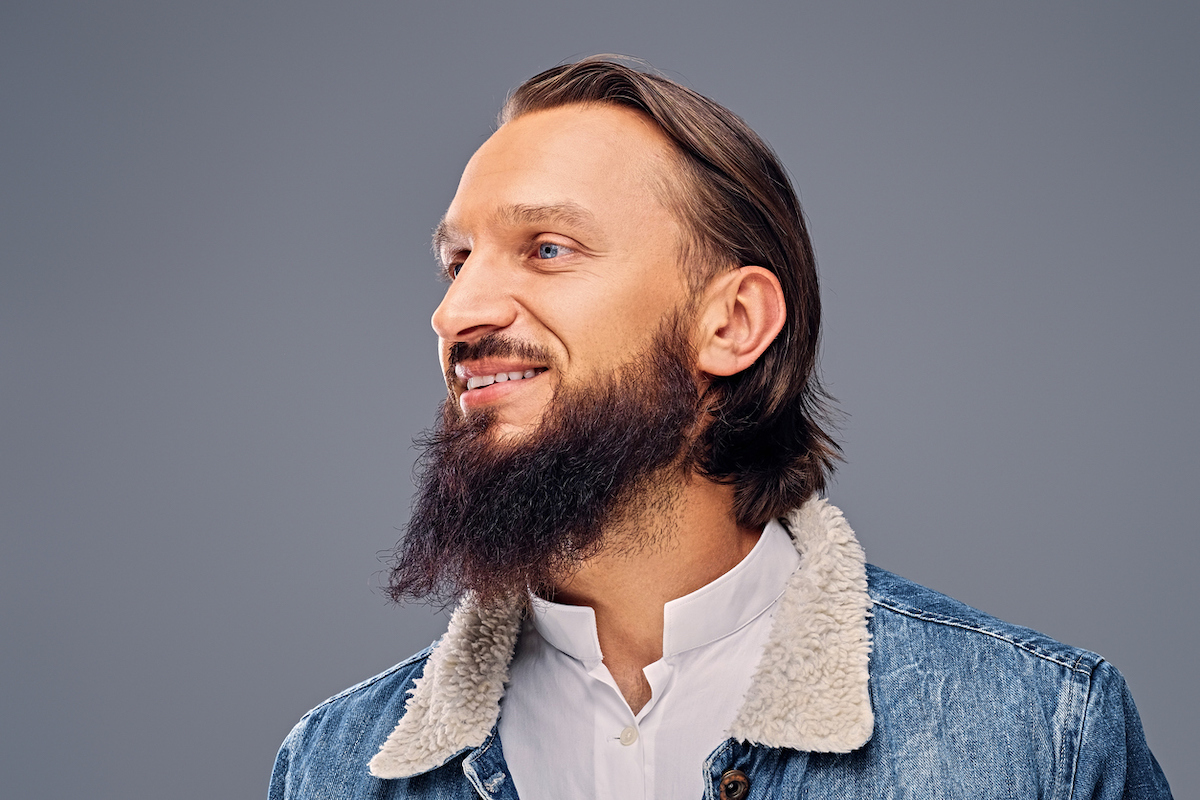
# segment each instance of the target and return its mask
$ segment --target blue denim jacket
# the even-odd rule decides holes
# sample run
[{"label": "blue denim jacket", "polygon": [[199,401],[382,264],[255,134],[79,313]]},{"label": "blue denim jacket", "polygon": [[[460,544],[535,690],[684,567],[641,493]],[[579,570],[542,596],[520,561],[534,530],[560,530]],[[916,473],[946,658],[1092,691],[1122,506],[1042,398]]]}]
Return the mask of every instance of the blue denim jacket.
[{"label": "blue denim jacket", "polygon": [[[1167,781],[1145,742],[1137,711],[1119,671],[1095,654],[1063,645],[1031,630],[1013,626],[863,562],[861,550],[837,508],[814,499],[783,519],[803,557],[777,610],[771,638],[729,738],[702,765],[706,778],[705,798],[1042,798],[1063,800],[1171,797]],[[517,610],[482,611],[467,602],[456,611],[444,639],[391,669],[328,700],[303,717],[281,746],[270,785],[270,800],[398,798],[517,798],[496,730],[507,667],[521,622]]]}]

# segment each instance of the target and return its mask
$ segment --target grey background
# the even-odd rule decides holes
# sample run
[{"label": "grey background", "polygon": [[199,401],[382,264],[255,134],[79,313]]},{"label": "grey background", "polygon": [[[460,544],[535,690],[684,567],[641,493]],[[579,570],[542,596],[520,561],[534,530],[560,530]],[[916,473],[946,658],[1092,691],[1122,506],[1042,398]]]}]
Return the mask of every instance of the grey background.
[{"label": "grey background", "polygon": [[444,623],[431,609],[389,607],[378,590],[379,552],[392,546],[408,514],[413,435],[430,423],[441,392],[429,317],[440,295],[427,238],[508,89],[540,69],[593,52],[632,52],[740,113],[777,148],[801,189],[821,263],[828,312],[823,370],[844,411],[847,461],[831,491],[877,563],[1008,619],[1105,654],[1128,676],[1153,746],[1179,798],[1200,795],[1195,753],[1197,627],[1192,606],[1196,563],[1197,410],[1200,18],[1197,3],[579,3],[5,2],[0,13],[0,591],[3,694],[0,765],[8,798],[262,797],[277,744],[305,709],[427,644]]}]

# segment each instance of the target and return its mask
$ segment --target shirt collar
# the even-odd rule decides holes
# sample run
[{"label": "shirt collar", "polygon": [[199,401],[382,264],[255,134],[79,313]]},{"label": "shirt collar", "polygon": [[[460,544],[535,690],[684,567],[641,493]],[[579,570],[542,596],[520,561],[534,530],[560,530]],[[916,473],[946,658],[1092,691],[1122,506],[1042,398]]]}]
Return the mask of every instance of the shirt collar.
[{"label": "shirt collar", "polygon": [[[752,683],[730,731],[731,739],[765,747],[829,753],[849,753],[871,740],[874,722],[869,685],[871,635],[868,625],[872,605],[863,552],[839,509],[815,496],[786,515],[784,524],[803,560],[772,610],[771,632]],[[423,673],[411,687],[403,715],[369,764],[371,774],[379,778],[407,778],[429,772],[472,748],[482,748],[494,738],[510,662],[527,608],[521,601],[498,607],[480,606],[468,595],[453,613],[445,636],[434,647],[393,669],[414,665]]]},{"label": "shirt collar", "polygon": [[[729,571],[694,592],[668,602],[664,608],[663,659],[723,638],[744,626],[768,609],[784,591],[789,577],[799,565],[800,556],[786,531],[778,521],[773,520],[766,525],[752,551]],[[560,651],[582,662],[590,669],[602,660],[593,609],[586,606],[573,606],[551,602],[535,596],[532,600],[532,622],[543,639]]]}]

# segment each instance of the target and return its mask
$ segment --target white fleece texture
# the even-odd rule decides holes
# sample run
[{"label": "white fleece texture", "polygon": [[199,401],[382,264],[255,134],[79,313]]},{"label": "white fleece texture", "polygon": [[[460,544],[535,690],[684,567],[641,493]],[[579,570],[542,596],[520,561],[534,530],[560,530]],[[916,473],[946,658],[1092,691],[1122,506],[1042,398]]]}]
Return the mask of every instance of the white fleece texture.
[{"label": "white fleece texture", "polygon": [[454,611],[446,634],[430,655],[422,676],[415,681],[404,715],[369,765],[370,773],[380,778],[408,777],[436,768],[458,752],[482,745],[498,718],[499,706],[520,627],[520,607],[501,610],[480,610],[468,598]]},{"label": "white fleece texture", "polygon": [[777,608],[772,632],[741,708],[730,730],[733,738],[770,747],[825,752],[849,752],[866,743],[873,731],[873,718],[868,691],[869,633],[866,620],[872,603],[867,592],[864,553],[839,509],[822,499],[813,499],[787,516],[785,522],[802,557],[801,564],[790,580]]},{"label": "white fleece texture", "polygon": [[[824,752],[849,752],[868,741],[874,726],[868,691],[869,632],[866,626],[871,604],[867,590],[863,550],[839,510],[823,499],[813,498],[783,519],[802,558],[776,608],[772,631],[746,697],[730,731],[734,739],[769,746]],[[404,715],[369,765],[371,774],[381,778],[410,777],[436,768],[463,750],[481,745],[496,723],[510,663],[521,624],[520,608],[480,612],[468,597],[453,614],[446,636],[431,653],[422,677],[415,681]]]}]

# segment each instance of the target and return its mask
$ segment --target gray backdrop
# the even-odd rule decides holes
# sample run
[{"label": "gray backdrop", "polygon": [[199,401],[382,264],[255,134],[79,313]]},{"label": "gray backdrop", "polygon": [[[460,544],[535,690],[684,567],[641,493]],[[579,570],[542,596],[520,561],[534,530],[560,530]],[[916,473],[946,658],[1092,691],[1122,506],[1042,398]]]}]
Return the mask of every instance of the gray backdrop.
[{"label": "gray backdrop", "polygon": [[594,52],[634,53],[741,114],[778,149],[802,193],[821,262],[827,311],[823,372],[845,411],[846,464],[831,490],[876,563],[1004,617],[1107,655],[1129,678],[1152,744],[1180,798],[1200,795],[1195,753],[1197,627],[1191,606],[1198,549],[1192,496],[1198,475],[1197,372],[1200,225],[1200,18],[1197,3],[592,3],[23,2],[7,0],[0,11],[0,491],[3,702],[0,755],[7,798],[261,798],[277,744],[305,709],[425,645],[445,623],[433,610],[389,607],[379,591],[379,553],[392,546],[407,517],[414,435],[429,423],[442,393],[428,319],[442,292],[427,248],[429,234],[508,89],[546,66]]}]

